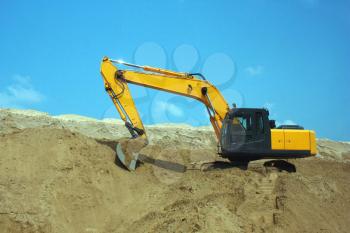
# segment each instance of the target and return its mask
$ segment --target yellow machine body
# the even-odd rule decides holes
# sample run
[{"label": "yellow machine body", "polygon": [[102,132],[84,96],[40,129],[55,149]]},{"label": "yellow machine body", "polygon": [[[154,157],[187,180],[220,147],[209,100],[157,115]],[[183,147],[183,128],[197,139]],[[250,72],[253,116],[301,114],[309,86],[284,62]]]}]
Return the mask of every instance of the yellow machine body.
[{"label": "yellow machine body", "polygon": [[[271,121],[268,118],[268,111],[264,109],[230,108],[226,101],[218,89],[200,74],[190,74],[178,72],[146,66],[141,66],[114,60],[105,57],[101,64],[101,74],[104,81],[105,89],[111,98],[122,120],[123,120],[133,139],[138,138],[142,140],[138,144],[139,146],[134,146],[138,143],[122,142],[117,147],[117,153],[119,158],[126,167],[130,170],[134,170],[138,159],[137,153],[131,153],[129,148],[136,148],[144,146],[148,144],[147,135],[145,129],[132,97],[128,84],[133,84],[168,92],[184,96],[198,100],[204,104],[208,112],[210,121],[217,137],[219,145],[222,149],[221,154],[231,160],[238,159],[252,160],[266,158],[298,158],[316,155],[316,145],[315,132],[311,130],[293,129],[277,129],[270,125]],[[142,72],[133,70],[122,70],[117,68],[113,63],[117,63],[143,70]],[[241,130],[233,130],[232,122],[238,122]],[[128,158],[134,155],[126,155],[124,147],[128,147],[129,154],[136,154],[136,157]],[[250,120],[246,122],[239,122],[245,117]]]}]

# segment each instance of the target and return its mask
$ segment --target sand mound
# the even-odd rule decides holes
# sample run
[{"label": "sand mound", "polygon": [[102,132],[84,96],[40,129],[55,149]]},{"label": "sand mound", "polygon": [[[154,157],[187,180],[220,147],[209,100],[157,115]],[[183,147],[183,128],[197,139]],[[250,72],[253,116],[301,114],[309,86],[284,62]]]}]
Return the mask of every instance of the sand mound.
[{"label": "sand mound", "polygon": [[[51,116],[45,113],[29,110],[18,110],[0,109],[0,134],[12,133],[27,128],[38,128],[45,127],[67,129],[95,139],[107,141],[114,141],[123,137],[131,137],[121,120],[113,119],[96,120],[91,118],[74,115]],[[149,136],[149,140],[151,144],[166,144],[174,148],[203,148],[216,150],[216,138],[211,127],[193,127],[185,125],[165,124],[146,126],[147,132]]]},{"label": "sand mound", "polygon": [[[53,125],[48,124],[52,117],[40,114],[33,116],[3,114],[0,137],[0,232],[349,232],[350,183],[348,178],[350,174],[350,164],[333,155],[326,159],[316,158],[291,161],[296,167],[297,172],[291,173],[261,166],[264,161],[251,163],[248,170],[228,166],[204,172],[197,170],[188,170],[184,174],[148,164],[141,165],[136,172],[131,173],[115,164],[115,141],[92,137],[77,132],[79,124],[75,122],[75,130],[68,129],[59,120]],[[188,164],[194,161],[210,160],[216,156],[214,149],[190,149],[190,143],[171,145],[180,138],[170,137],[164,139],[158,138],[156,142],[143,150],[144,154],[156,158],[184,164]],[[32,118],[39,119],[36,123],[30,123],[31,127],[20,129],[16,126],[25,122],[35,122]],[[339,152],[337,144],[327,144],[329,150]],[[166,135],[166,130],[160,127],[156,129]],[[199,134],[191,135],[195,138],[202,138]],[[347,148],[343,148],[340,153],[346,153]],[[179,133],[187,133],[180,128]],[[22,117],[22,123],[16,121]],[[82,123],[83,128],[88,127]]]},{"label": "sand mound", "polygon": [[325,159],[332,160],[345,161],[350,162],[350,142],[337,142],[326,139],[319,139],[318,141],[317,139],[318,150],[320,157],[320,158]]}]

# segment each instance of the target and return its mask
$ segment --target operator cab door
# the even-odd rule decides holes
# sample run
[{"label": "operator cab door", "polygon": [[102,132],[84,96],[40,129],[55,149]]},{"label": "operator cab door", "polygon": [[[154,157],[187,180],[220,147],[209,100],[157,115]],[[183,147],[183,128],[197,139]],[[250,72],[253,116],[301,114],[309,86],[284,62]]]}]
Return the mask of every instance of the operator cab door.
[{"label": "operator cab door", "polygon": [[241,149],[243,153],[245,151],[251,153],[258,153],[258,152],[267,148],[266,141],[266,129],[265,124],[264,115],[262,111],[246,110],[236,116],[237,120],[238,118],[245,131],[245,137],[241,139],[244,142]]},{"label": "operator cab door", "polygon": [[264,112],[260,111],[256,111],[255,113],[254,111],[254,133],[255,137],[254,141],[254,145],[257,150],[266,150],[270,149],[269,146],[269,129],[270,131],[268,124],[267,126],[268,120],[268,119]]}]

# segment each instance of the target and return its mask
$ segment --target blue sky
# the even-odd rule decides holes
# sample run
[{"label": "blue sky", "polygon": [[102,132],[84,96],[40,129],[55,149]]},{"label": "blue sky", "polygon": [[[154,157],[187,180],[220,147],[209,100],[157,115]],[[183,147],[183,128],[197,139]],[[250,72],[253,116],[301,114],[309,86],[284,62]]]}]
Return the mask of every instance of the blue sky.
[{"label": "blue sky", "polygon": [[[350,140],[349,108],[350,58],[350,1],[302,0],[213,1],[209,0],[145,1],[30,1],[0,0],[0,107],[10,107],[39,110],[55,114],[73,113],[97,118],[116,117],[116,113],[104,89],[99,72],[100,61],[104,55],[133,62],[189,72],[203,72],[224,94],[229,103],[235,102],[241,107],[268,107],[272,117],[280,123],[297,123],[307,128],[316,130],[318,136],[339,140]],[[131,87],[141,114],[146,124],[161,122],[182,122],[194,125],[208,125],[204,107],[196,102],[184,98],[136,87]]]}]

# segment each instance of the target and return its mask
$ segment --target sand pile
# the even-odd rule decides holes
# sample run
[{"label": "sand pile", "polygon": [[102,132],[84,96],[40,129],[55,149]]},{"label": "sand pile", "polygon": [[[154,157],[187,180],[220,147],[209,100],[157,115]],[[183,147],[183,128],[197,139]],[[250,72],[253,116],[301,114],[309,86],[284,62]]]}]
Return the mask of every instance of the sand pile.
[{"label": "sand pile", "polygon": [[[9,133],[28,128],[46,127],[67,129],[98,140],[111,141],[124,137],[131,137],[121,120],[115,119],[110,119],[98,120],[91,118],[75,115],[69,115],[51,116],[46,113],[30,110],[16,110],[0,109],[0,134]],[[211,127],[192,127],[188,125],[165,124],[146,126],[149,140],[151,144],[165,143],[175,148],[211,148],[216,149],[216,137]]]},{"label": "sand pile", "polygon": [[[0,232],[348,232],[350,228],[350,193],[350,164],[344,159],[349,151],[346,143],[341,143],[342,148],[335,142],[328,143],[326,153],[322,152],[318,158],[290,161],[298,168],[296,173],[263,168],[260,162],[251,163],[248,170],[226,166],[209,171],[189,170],[183,174],[148,164],[143,164],[133,173],[127,171],[115,164],[115,142],[106,137],[92,137],[79,132],[79,121],[66,122],[46,115],[29,116],[18,112],[0,111],[1,126],[0,143]],[[155,143],[142,151],[147,155],[160,159],[181,163],[186,165],[194,161],[210,160],[215,157],[215,146],[211,146],[206,149],[189,149],[191,143],[182,142],[175,147],[168,143],[177,140],[170,131],[177,130],[188,137],[202,139],[202,131],[210,133],[208,129],[194,129],[189,134],[184,128],[172,126],[159,127],[153,130],[162,132],[165,137],[169,129],[168,139],[156,138]],[[108,123],[90,120],[82,123],[83,132],[103,132],[95,129],[87,130],[95,121],[97,129]],[[74,131],[66,125],[74,125]],[[336,157],[333,152],[339,153]]]},{"label": "sand pile", "polygon": [[319,153],[319,157],[323,159],[331,160],[344,161],[350,162],[350,142],[336,142],[331,140],[325,139],[320,139],[318,140],[317,141],[317,148]]}]

